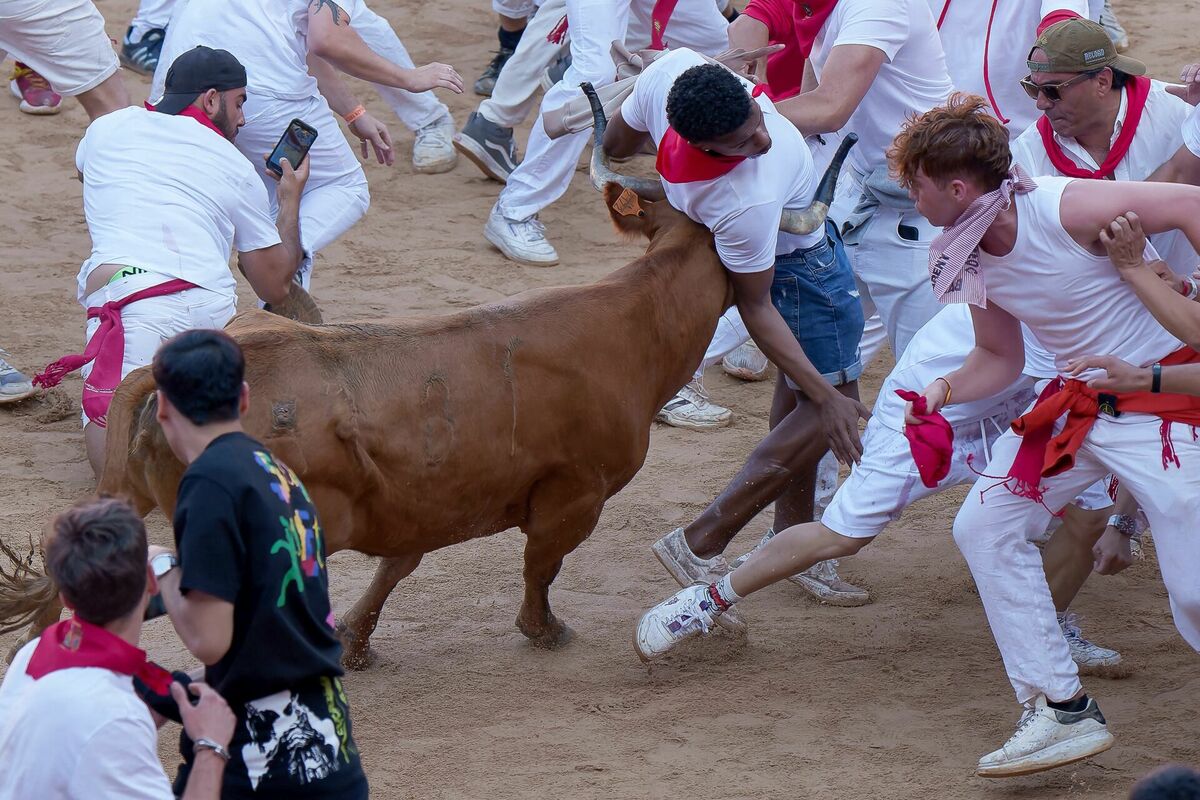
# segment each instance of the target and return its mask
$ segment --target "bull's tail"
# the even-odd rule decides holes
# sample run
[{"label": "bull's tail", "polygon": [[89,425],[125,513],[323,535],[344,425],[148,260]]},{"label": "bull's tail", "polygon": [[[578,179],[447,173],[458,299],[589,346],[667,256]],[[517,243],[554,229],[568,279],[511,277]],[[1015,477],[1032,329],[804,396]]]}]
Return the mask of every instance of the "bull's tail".
[{"label": "bull's tail", "polygon": [[142,427],[143,412],[156,387],[151,366],[146,366],[131,372],[121,383],[115,392],[108,412],[105,460],[97,491],[99,495],[126,497],[144,514],[154,507],[154,502],[144,488],[132,481],[129,472],[129,460],[135,444],[135,438]]},{"label": "bull's tail", "polygon": [[43,571],[33,565],[35,549],[31,541],[29,554],[22,557],[0,539],[0,553],[8,564],[0,566],[0,636],[31,625],[51,613],[59,610],[58,590],[52,579]]}]

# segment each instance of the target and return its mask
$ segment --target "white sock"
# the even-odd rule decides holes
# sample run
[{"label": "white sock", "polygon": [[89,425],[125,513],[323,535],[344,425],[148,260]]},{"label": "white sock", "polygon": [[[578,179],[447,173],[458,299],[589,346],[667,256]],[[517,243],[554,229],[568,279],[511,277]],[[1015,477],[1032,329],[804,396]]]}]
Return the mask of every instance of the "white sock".
[{"label": "white sock", "polygon": [[714,608],[723,611],[743,598],[732,589],[730,577],[732,573],[728,573],[710,587],[720,599],[719,603],[714,604]]}]

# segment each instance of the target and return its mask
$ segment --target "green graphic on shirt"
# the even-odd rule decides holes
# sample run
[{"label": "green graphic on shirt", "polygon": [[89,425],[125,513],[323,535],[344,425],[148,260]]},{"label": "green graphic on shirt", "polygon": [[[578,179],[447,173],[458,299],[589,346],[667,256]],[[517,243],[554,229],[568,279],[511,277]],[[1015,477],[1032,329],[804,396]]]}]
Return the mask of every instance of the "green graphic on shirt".
[{"label": "green graphic on shirt", "polygon": [[323,688],[330,720],[334,723],[336,733],[341,744],[339,752],[344,761],[350,763],[350,754],[359,752],[349,737],[348,714],[348,702],[341,683],[340,679],[321,676],[320,681]]},{"label": "green graphic on shirt", "polygon": [[[325,565],[320,524],[312,510],[311,500],[305,488],[291,469],[272,458],[271,454],[259,450],[255,455],[255,461],[276,480],[270,484],[273,491],[280,500],[289,506],[290,516],[280,516],[279,520],[285,534],[273,543],[270,551],[272,555],[284,551],[288,554],[291,563],[283,578],[277,602],[278,607],[285,606],[288,585],[294,583],[298,592],[302,594],[305,590],[304,579],[319,576]],[[299,508],[293,503],[294,491],[302,497],[306,507]]]}]

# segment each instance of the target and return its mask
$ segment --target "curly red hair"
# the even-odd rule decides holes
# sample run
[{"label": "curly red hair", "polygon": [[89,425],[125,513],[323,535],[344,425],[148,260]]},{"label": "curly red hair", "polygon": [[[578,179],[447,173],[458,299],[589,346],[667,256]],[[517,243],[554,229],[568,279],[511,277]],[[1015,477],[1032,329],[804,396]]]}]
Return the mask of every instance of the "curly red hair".
[{"label": "curly red hair", "polygon": [[918,169],[940,186],[955,178],[970,178],[986,191],[997,189],[1008,173],[1012,162],[1008,131],[1000,121],[989,113],[987,101],[977,95],[955,92],[945,105],[934,108],[922,114],[910,116],[888,150],[887,156],[891,170],[905,188],[912,184]]}]

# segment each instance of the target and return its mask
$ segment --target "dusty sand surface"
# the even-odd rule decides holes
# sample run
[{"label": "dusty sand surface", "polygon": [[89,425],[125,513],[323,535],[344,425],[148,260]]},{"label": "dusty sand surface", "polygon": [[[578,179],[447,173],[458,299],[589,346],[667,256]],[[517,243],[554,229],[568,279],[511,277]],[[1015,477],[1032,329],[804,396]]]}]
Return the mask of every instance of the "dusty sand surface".
[{"label": "dusty sand surface", "polygon": [[[1136,777],[1164,761],[1200,762],[1195,713],[1200,684],[1196,655],[1178,638],[1153,558],[1115,577],[1093,579],[1076,603],[1090,637],[1121,650],[1136,672],[1124,681],[1088,679],[1117,735],[1117,746],[1090,763],[1002,783],[972,777],[975,760],[1009,736],[1018,713],[968,572],[948,533],[962,490],[916,505],[874,546],[843,565],[845,575],[875,592],[874,605],[848,610],[819,606],[785,583],[744,604],[751,630],[744,640],[722,635],[693,644],[657,666],[642,666],[630,646],[631,629],[641,611],[675,589],[647,548],[652,540],[697,514],[765,431],[770,387],[738,383],[714,369],[707,380],[714,397],[735,410],[734,427],[707,434],[655,427],[645,468],[607,507],[593,536],[570,557],[551,594],[555,610],[579,635],[559,653],[533,650],[513,626],[521,592],[520,534],[514,531],[432,554],[393,594],[374,638],[375,664],[347,678],[358,742],[377,798],[674,798],[695,795],[740,798],[1121,798]],[[548,270],[514,266],[488,247],[480,232],[497,189],[466,162],[446,176],[414,176],[408,165],[411,137],[368,89],[358,86],[369,107],[390,124],[401,149],[395,169],[367,166],[374,201],[368,217],[319,259],[313,288],[330,321],[445,311],[505,297],[527,288],[590,281],[633,258],[639,249],[614,238],[599,200],[580,174],[566,197],[542,215],[564,264]],[[0,169],[7,187],[0,215],[2,319],[0,341],[21,367],[34,368],[82,345],[83,315],[74,298],[74,274],[89,248],[72,161],[87,117],[73,102],[56,118],[31,118],[0,102],[5,142]],[[22,547],[55,512],[93,490],[77,419],[79,382],[64,384],[75,408],[65,415],[43,401],[0,410],[0,537]],[[473,81],[494,45],[494,20],[483,1],[421,4],[380,0],[375,7],[390,18],[418,60],[448,60]],[[1191,53],[1198,4],[1189,0],[1119,2],[1138,54],[1159,77],[1172,78]],[[345,611],[365,586],[374,567],[365,556],[342,554],[332,558],[334,604]],[[151,623],[145,636],[154,657],[175,668],[191,665],[167,623]],[[117,38],[131,15],[132,0],[105,0],[99,4]],[[765,513],[731,547],[747,550],[770,520]],[[448,100],[460,124],[478,100],[470,94]],[[169,543],[169,528],[157,513],[150,518],[153,540]],[[172,770],[173,729],[162,736],[164,761]],[[126,75],[137,100],[145,96],[147,80]],[[877,366],[865,383],[873,392],[883,372]]]}]

